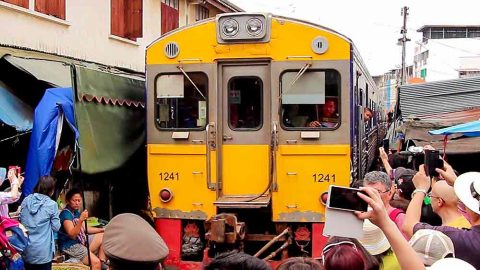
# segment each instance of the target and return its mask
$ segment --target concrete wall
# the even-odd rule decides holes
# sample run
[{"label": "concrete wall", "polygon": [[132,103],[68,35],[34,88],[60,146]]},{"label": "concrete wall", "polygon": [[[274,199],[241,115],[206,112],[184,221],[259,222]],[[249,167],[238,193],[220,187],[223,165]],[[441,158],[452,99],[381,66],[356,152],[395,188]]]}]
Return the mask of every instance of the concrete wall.
[{"label": "concrete wall", "polygon": [[[34,11],[34,0],[30,0],[30,9],[23,8],[0,1],[0,45],[16,46],[66,56],[113,66],[122,67],[142,72],[144,71],[145,52],[146,47],[160,36],[161,20],[161,0],[143,0],[143,37],[133,41],[110,35],[111,24],[110,19],[111,9],[109,0],[66,0],[66,21]],[[187,4],[187,0],[180,0],[179,7],[179,25],[182,26],[195,21],[195,8],[197,4]],[[214,16],[221,11],[211,6],[207,6],[210,10],[210,16]]]}]

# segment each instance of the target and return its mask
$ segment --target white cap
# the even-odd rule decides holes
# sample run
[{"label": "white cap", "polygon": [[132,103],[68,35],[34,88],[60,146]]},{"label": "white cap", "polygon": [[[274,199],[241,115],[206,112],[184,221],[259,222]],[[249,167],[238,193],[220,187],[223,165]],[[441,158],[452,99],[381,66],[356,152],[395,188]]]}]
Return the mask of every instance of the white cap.
[{"label": "white cap", "polygon": [[427,268],[427,269],[432,270],[451,270],[455,269],[460,270],[475,270],[475,267],[474,267],[470,264],[464,261],[457,258],[445,258],[439,260],[432,265],[432,266]]},{"label": "white cap", "polygon": [[480,215],[480,200],[479,202],[480,194],[480,172],[468,172],[461,175],[455,180],[454,187],[455,193],[461,202],[472,211],[479,215]]}]

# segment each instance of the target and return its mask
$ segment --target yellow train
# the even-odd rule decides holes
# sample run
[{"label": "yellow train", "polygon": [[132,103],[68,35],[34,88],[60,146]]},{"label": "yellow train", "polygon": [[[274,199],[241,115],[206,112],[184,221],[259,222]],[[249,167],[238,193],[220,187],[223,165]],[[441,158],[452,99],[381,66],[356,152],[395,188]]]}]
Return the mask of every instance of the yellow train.
[{"label": "yellow train", "polygon": [[225,249],[235,247],[275,262],[290,256],[319,256],[325,240],[322,236],[326,193],[330,184],[349,186],[355,179],[361,178],[373,161],[378,143],[384,130],[383,105],[378,91],[351,40],[333,30],[304,21],[261,13],[235,13],[220,15],[168,33],[151,44],[146,50],[148,175],[149,189],[157,230],[170,246],[170,254],[165,263],[182,269],[200,267],[202,262]]}]

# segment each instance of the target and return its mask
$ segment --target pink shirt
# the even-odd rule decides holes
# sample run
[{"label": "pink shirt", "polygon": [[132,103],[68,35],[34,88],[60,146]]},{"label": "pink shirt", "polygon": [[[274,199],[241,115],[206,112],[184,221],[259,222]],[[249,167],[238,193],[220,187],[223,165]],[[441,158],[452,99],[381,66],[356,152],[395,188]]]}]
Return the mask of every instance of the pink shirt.
[{"label": "pink shirt", "polygon": [[[406,240],[407,240],[411,239],[404,233],[402,229],[403,227],[404,222],[406,215],[403,211],[397,215],[394,221],[397,227],[400,231]],[[397,208],[389,207],[387,210],[387,212],[390,216],[390,213],[396,209]]]}]

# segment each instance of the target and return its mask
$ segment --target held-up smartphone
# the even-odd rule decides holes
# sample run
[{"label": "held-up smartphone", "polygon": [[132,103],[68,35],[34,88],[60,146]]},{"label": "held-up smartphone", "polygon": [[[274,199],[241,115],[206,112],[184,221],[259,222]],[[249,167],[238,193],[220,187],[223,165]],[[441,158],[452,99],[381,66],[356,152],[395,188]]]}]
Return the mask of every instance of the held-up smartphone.
[{"label": "held-up smartphone", "polygon": [[21,174],[21,167],[19,166],[9,166],[8,170],[9,168],[9,170],[14,169],[15,171],[16,178],[17,176],[18,178]]},{"label": "held-up smartphone", "polygon": [[388,155],[389,149],[389,140],[390,139],[387,138],[383,139],[383,146],[384,150]]},{"label": "held-up smartphone", "polygon": [[327,207],[334,209],[349,211],[363,211],[363,212],[367,211],[368,204],[358,196],[357,192],[365,193],[359,189],[353,188],[345,187],[330,185],[329,194],[327,202]]},{"label": "held-up smartphone", "polygon": [[443,169],[444,165],[443,161],[439,156],[440,154],[438,150],[424,150],[425,153],[424,158],[424,162],[425,172],[427,176],[434,177],[438,177],[438,173],[434,170],[437,168]]}]

